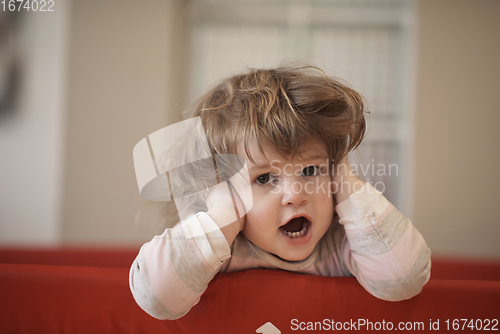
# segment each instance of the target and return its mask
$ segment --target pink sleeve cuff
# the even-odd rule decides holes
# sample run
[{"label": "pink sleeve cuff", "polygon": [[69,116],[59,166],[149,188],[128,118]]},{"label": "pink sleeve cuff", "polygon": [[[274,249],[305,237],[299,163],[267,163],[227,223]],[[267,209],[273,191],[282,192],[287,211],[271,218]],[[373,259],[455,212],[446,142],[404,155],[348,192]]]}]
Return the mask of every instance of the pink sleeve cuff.
[{"label": "pink sleeve cuff", "polygon": [[345,229],[353,229],[362,228],[374,224],[383,213],[389,204],[387,200],[380,191],[376,190],[371,184],[365,183],[362,188],[361,188],[353,194],[346,200],[340,203],[335,207],[340,218],[339,222],[344,225]]},{"label": "pink sleeve cuff", "polygon": [[218,270],[221,265],[226,259],[230,257],[230,249],[226,239],[217,225],[208,214],[200,211],[199,213],[182,222],[184,231],[186,238],[193,238],[200,251],[207,262],[214,270]]}]

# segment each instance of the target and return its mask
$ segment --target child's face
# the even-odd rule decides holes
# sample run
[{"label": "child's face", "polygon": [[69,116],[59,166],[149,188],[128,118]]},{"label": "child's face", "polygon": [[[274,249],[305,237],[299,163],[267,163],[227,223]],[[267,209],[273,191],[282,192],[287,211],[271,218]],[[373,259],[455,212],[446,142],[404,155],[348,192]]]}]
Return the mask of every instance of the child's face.
[{"label": "child's face", "polygon": [[[290,261],[299,261],[308,257],[331,224],[334,212],[334,206],[330,186],[331,178],[328,173],[328,153],[325,145],[318,141],[309,141],[299,149],[304,152],[303,156],[292,161],[285,159],[264,146],[264,155],[261,154],[256,143],[249,142],[249,151],[256,164],[251,162],[246,154],[242,143],[238,148],[238,154],[245,157],[252,185],[253,203],[251,210],[247,213],[245,226],[242,232],[249,240],[262,249],[283,259]],[[304,217],[295,219],[293,217]]]}]

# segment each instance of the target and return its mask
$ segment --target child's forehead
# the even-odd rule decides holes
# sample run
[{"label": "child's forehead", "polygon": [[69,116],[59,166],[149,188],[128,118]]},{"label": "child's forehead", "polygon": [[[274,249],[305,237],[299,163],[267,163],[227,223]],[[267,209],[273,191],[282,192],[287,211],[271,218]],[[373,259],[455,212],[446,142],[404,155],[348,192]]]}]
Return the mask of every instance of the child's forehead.
[{"label": "child's forehead", "polygon": [[300,146],[297,154],[293,157],[283,155],[274,147],[268,144],[261,143],[262,152],[255,140],[249,140],[247,143],[247,149],[255,163],[252,163],[245,151],[245,147],[243,142],[240,142],[237,147],[237,154],[244,157],[252,165],[260,166],[269,165],[272,161],[279,162],[293,162],[297,163],[312,160],[325,160],[329,158],[326,146],[323,142],[313,139]]}]

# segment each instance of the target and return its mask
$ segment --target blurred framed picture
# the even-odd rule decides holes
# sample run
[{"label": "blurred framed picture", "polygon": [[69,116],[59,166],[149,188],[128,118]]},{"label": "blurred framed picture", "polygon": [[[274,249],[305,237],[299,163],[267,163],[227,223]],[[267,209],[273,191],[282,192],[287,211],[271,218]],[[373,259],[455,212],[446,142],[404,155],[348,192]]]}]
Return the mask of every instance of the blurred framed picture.
[{"label": "blurred framed picture", "polygon": [[16,102],[19,89],[20,67],[20,59],[18,53],[18,26],[21,14],[16,12],[6,11],[1,11],[0,14],[0,120],[13,116],[16,112]]}]

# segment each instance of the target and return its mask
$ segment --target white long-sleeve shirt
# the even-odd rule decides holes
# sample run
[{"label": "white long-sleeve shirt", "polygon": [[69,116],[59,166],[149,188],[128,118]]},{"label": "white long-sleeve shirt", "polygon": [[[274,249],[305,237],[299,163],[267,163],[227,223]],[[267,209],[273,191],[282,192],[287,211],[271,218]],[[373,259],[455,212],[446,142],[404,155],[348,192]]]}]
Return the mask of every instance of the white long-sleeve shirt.
[{"label": "white long-sleeve shirt", "polygon": [[369,293],[384,300],[393,301],[408,299],[418,294],[430,277],[430,251],[421,235],[414,227],[408,218],[404,217],[380,192],[367,183],[361,189],[336,207],[337,213],[329,229],[309,256],[301,261],[292,262],[281,259],[259,248],[240,233],[231,246],[213,220],[205,213],[200,213],[169,229],[142,246],[130,269],[130,288],[137,303],[150,315],[159,319],[177,319],[188,313],[191,308],[198,303],[208,284],[218,272],[232,272],[255,268],[275,268],[307,274],[326,276],[355,276],[359,282]]}]

